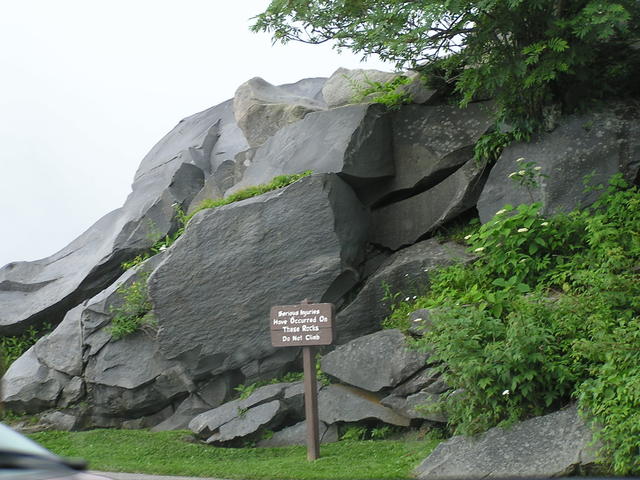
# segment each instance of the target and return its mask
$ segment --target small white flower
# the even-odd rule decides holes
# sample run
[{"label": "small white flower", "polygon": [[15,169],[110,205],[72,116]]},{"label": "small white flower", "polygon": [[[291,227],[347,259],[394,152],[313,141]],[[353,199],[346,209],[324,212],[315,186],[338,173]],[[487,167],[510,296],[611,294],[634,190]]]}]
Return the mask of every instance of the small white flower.
[{"label": "small white flower", "polygon": [[509,178],[513,178],[514,176],[518,175],[518,172],[513,172],[508,175]]},{"label": "small white flower", "polygon": [[524,233],[530,231],[528,230],[530,229],[522,227],[524,228],[520,228],[516,231],[519,233]]},{"label": "small white flower", "polygon": [[538,166],[534,167],[534,170],[537,171],[541,171],[542,169],[542,167]]},{"label": "small white flower", "polygon": [[506,389],[508,390],[504,390],[502,393],[503,396],[506,396],[510,394],[510,390]]},{"label": "small white flower", "polygon": [[472,236],[470,233],[468,236],[467,234],[464,238],[464,240],[469,240]]},{"label": "small white flower", "polygon": [[168,248],[167,247],[166,245],[162,245],[159,249],[159,251],[164,251]]},{"label": "small white flower", "polygon": [[417,318],[412,321],[416,322],[420,322],[424,320],[421,318]]},{"label": "small white flower", "polygon": [[548,226],[549,224],[549,222],[545,222],[547,221],[543,222],[542,221],[541,226]]},{"label": "small white flower", "polygon": [[417,296],[413,296],[412,299],[415,299],[413,300],[417,299]]},{"label": "small white flower", "polygon": [[173,207],[180,205],[177,203],[179,202],[174,202],[170,205]]},{"label": "small white flower", "polygon": [[519,175],[523,176],[527,173],[526,172],[525,170],[521,170],[517,172],[518,174]]},{"label": "small white flower", "polygon": [[474,252],[481,252],[485,250],[485,247],[479,247],[475,249]]},{"label": "small white flower", "polygon": [[515,162],[519,162],[517,163],[525,161],[525,158],[521,157],[515,160],[517,161]]},{"label": "small white flower", "polygon": [[406,297],[405,300],[407,303],[410,299],[410,297]]},{"label": "small white flower", "polygon": [[506,209],[502,209],[498,211],[494,214],[496,215],[500,215],[504,213],[506,213],[507,210]]}]

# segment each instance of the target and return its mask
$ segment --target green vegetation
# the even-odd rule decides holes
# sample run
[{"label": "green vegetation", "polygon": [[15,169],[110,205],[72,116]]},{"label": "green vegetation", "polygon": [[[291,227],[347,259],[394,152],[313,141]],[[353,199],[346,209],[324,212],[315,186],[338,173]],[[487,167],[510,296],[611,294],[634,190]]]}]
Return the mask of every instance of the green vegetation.
[{"label": "green vegetation", "polygon": [[249,479],[391,479],[410,478],[412,469],[430,453],[437,443],[437,438],[418,441],[345,441],[321,446],[321,458],[312,462],[306,461],[306,447],[258,448],[218,448],[193,442],[190,432],[161,432],[109,430],[95,430],[84,432],[44,432],[31,435],[33,439],[60,455],[70,457],[81,457],[89,460],[91,469],[157,474]]},{"label": "green vegetation", "polygon": [[187,221],[191,219],[198,212],[205,209],[214,208],[229,204],[269,192],[289,185],[294,182],[312,174],[312,171],[306,171],[299,174],[287,175],[282,175],[274,177],[269,183],[255,186],[251,186],[236,192],[224,198],[218,199],[206,199],[201,202],[191,214],[187,217]]},{"label": "green vegetation", "polygon": [[403,104],[407,104],[412,102],[412,98],[409,92],[402,89],[402,87],[408,85],[413,81],[408,76],[400,75],[390,81],[384,82],[373,81],[365,77],[364,84],[345,76],[350,83],[355,92],[353,102],[359,103],[368,99],[372,102],[381,104],[392,110],[398,108]]},{"label": "green vegetation", "polygon": [[0,337],[0,377],[4,374],[11,364],[21,356],[43,336],[52,330],[52,326],[46,322],[41,328],[29,327],[23,334],[12,336],[4,336]]},{"label": "green vegetation", "polygon": [[151,312],[152,306],[148,293],[147,284],[149,273],[145,272],[141,272],[138,279],[127,286],[122,285],[116,290],[123,297],[123,304],[111,310],[113,316],[109,330],[110,333],[115,340],[120,339],[137,331],[144,328],[155,328],[155,320]]},{"label": "green vegetation", "polygon": [[[478,259],[470,265],[454,265],[432,274],[430,290],[413,301],[397,301],[395,311],[387,320],[387,326],[407,327],[407,313],[418,308],[432,309],[433,326],[416,344],[417,348],[434,349],[434,359],[442,362],[440,369],[449,385],[465,392],[447,396],[438,407],[448,411],[452,433],[474,434],[494,426],[549,412],[575,399],[584,415],[603,428],[596,430],[596,437],[604,443],[602,462],[616,475],[640,474],[640,412],[637,407],[640,389],[640,236],[640,189],[631,188],[617,175],[596,204],[583,211],[543,218],[538,204],[504,207],[492,220],[464,238]],[[520,160],[520,170],[510,175],[524,187],[535,185],[535,167]]]},{"label": "green vegetation", "polygon": [[634,0],[516,0],[448,1],[426,0],[407,1],[373,0],[323,0],[312,2],[304,0],[272,0],[266,11],[257,16],[252,30],[271,32],[274,41],[285,43],[292,40],[313,43],[333,41],[336,48],[346,48],[365,56],[374,55],[395,63],[398,68],[412,68],[422,72],[433,86],[453,90],[462,106],[478,98],[495,98],[497,105],[496,126],[499,133],[517,132],[521,135],[528,135],[541,128],[557,104],[565,111],[582,106],[586,99],[603,98],[612,94],[637,94],[639,89],[640,51],[633,47],[640,34],[640,4]]}]

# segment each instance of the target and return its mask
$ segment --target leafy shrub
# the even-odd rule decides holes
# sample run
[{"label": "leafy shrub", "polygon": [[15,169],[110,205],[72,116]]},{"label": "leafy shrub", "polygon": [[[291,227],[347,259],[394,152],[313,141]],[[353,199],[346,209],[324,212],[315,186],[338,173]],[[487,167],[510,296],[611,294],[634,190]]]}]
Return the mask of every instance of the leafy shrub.
[{"label": "leafy shrub", "polygon": [[30,327],[22,334],[13,336],[6,336],[0,337],[0,377],[4,374],[13,362],[21,356],[43,336],[51,331],[53,327],[47,323],[40,328]]},{"label": "leafy shrub", "polygon": [[603,444],[603,460],[615,474],[640,474],[640,414],[637,409],[640,389],[640,352],[638,345],[640,330],[640,192],[637,187],[629,188],[620,177],[614,177],[607,191],[592,207],[584,211],[542,218],[539,205],[508,206],[466,239],[478,259],[472,264],[446,267],[432,275],[430,291],[411,302],[400,302],[388,321],[399,321],[415,308],[430,308],[433,314],[433,326],[417,344],[419,348],[435,350],[432,359],[441,361],[440,371],[456,393],[443,396],[443,401],[434,408],[448,411],[451,429],[457,433],[474,434],[493,426],[549,412],[574,399],[578,399],[581,410],[602,428],[595,433]]},{"label": "leafy shrub", "polygon": [[121,286],[116,290],[123,297],[123,303],[120,307],[113,308],[111,312],[113,315],[109,331],[113,338],[117,340],[136,332],[142,328],[147,327],[153,328],[155,325],[155,320],[151,312],[152,305],[148,295],[147,282],[149,274],[145,272],[139,273],[139,279],[126,286]]}]

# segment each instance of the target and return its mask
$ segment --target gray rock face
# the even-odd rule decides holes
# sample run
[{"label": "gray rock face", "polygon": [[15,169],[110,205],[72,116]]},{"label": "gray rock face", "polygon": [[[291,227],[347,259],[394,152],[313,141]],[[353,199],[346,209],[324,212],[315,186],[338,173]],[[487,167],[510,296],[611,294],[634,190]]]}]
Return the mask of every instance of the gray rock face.
[{"label": "gray rock face", "polygon": [[236,154],[248,148],[246,141],[236,124],[229,101],[183,120],[153,148],[143,160],[136,174],[131,193],[122,207],[106,215],[62,250],[47,258],[31,262],[13,262],[0,269],[0,335],[18,334],[30,326],[44,322],[59,323],[68,310],[101,291],[119,276],[121,262],[148,248],[175,227],[173,203],[177,203],[186,209],[194,196],[202,187],[205,178],[225,160],[233,160]]},{"label": "gray rock face", "polygon": [[69,379],[66,375],[52,370],[41,364],[37,357],[34,345],[13,363],[4,375],[2,385],[2,404],[9,410],[20,413],[33,413],[54,407]]},{"label": "gray rock face", "polygon": [[[420,371],[410,378],[392,390],[391,395],[403,397],[413,394],[424,388],[433,384],[438,381],[439,375],[435,368],[425,368],[424,370]],[[434,392],[438,394],[442,392]]]},{"label": "gray rock face", "polygon": [[430,239],[401,250],[390,256],[366,282],[354,300],[338,313],[336,322],[337,338],[337,343],[343,343],[356,337],[379,330],[383,321],[391,312],[391,305],[383,300],[385,296],[385,284],[394,293],[401,292],[409,297],[418,291],[422,291],[429,285],[429,272],[434,269],[451,264],[458,261],[468,261],[469,255],[465,253],[465,248],[454,243],[440,244],[434,239]]},{"label": "gray rock face", "polygon": [[335,175],[316,175],[301,180],[283,189],[220,208],[199,213],[191,222],[184,235],[174,244],[168,257],[149,279],[149,288],[159,326],[158,340],[163,354],[168,358],[181,360],[193,378],[199,378],[202,374],[215,375],[272,355],[276,351],[270,344],[268,317],[271,305],[296,303],[305,298],[315,301],[333,301],[345,292],[337,292],[333,285],[357,264],[362,256],[366,225],[365,211],[349,187]]},{"label": "gray rock face", "polygon": [[437,403],[439,399],[439,395],[422,391],[405,397],[391,395],[382,399],[381,404],[390,408],[402,415],[408,418],[415,419],[424,419],[440,423],[447,423],[447,416],[439,412],[427,412],[419,407],[426,407],[432,404]]},{"label": "gray rock face", "polygon": [[[570,211],[593,203],[599,192],[585,192],[585,175],[595,173],[588,183],[592,186],[606,185],[612,175],[621,172],[629,182],[639,181],[640,168],[640,109],[636,106],[614,105],[599,112],[581,115],[574,115],[561,119],[559,126],[552,132],[543,134],[530,143],[517,143],[506,148],[493,168],[478,202],[478,209],[481,221],[486,222],[506,204],[518,205],[522,203],[542,202],[544,214]],[[519,157],[535,163],[547,177],[539,179],[539,186],[530,192],[510,178],[508,174],[521,169],[516,161]]]},{"label": "gray rock face", "polygon": [[[349,104],[356,103],[356,99],[361,96],[361,91],[371,86],[371,83],[376,82],[384,83],[389,82],[397,78],[400,74],[375,70],[368,70],[358,69],[352,70],[343,68],[339,68],[330,77],[322,89],[323,96],[328,106],[333,108]],[[412,83],[399,88],[400,91],[405,91],[409,93],[415,103],[423,103],[433,96],[435,91],[429,89],[422,85],[418,75],[414,72],[408,72],[407,76],[413,79]],[[366,97],[363,101],[367,101]]]},{"label": "gray rock face", "polygon": [[249,164],[246,168],[243,179],[226,193],[229,193],[250,186],[269,182],[273,177],[283,174],[291,174],[309,170],[319,173],[339,173],[348,178],[354,177],[363,181],[393,175],[395,170],[392,161],[390,120],[381,105],[353,105],[332,110],[310,113],[301,120],[281,129],[256,150],[251,159],[245,159]]},{"label": "gray rock face", "polygon": [[283,415],[286,410],[286,406],[279,400],[272,401],[252,408],[246,412],[242,412],[236,417],[227,423],[223,424],[217,432],[207,439],[207,443],[221,443],[226,442],[255,433],[262,428],[269,428],[269,426],[277,422],[279,417]]},{"label": "gray rock face", "polygon": [[323,423],[332,424],[338,422],[355,422],[367,419],[377,419],[393,425],[404,426],[409,426],[409,419],[380,404],[379,400],[375,395],[356,388],[340,385],[330,385],[321,389],[318,395],[318,402],[319,418]]},{"label": "gray rock face", "polygon": [[[294,94],[294,90],[289,86],[276,87],[257,76],[241,85],[235,92],[233,109],[237,123],[244,133],[251,147],[259,146],[282,127],[301,119],[309,112],[326,109],[324,102],[315,98],[321,93],[321,89],[326,79],[321,78],[304,80],[305,86],[299,85]],[[301,90],[306,90],[311,96],[300,96]]]},{"label": "gray rock face", "polygon": [[376,392],[389,387],[394,387],[412,375],[424,366],[428,356],[415,350],[408,349],[404,334],[397,329],[390,329],[363,336],[338,347],[333,351],[324,356],[321,361],[322,370],[326,373],[337,378],[341,381],[372,392]]},{"label": "gray rock face", "polygon": [[368,192],[368,202],[383,202],[390,199],[410,195],[412,191],[423,190],[433,187],[466,163],[473,159],[475,142],[493,125],[491,113],[492,106],[490,102],[473,103],[464,109],[450,105],[427,106],[419,105],[410,105],[404,106],[392,115],[393,141],[393,152],[396,174]]},{"label": "gray rock face", "polygon": [[50,334],[38,341],[35,346],[35,351],[38,358],[41,363],[49,368],[65,373],[71,376],[76,376],[82,374],[82,340],[81,321],[82,306],[78,306],[68,312],[61,324]]},{"label": "gray rock face", "polygon": [[539,417],[519,423],[507,430],[496,427],[477,438],[469,438],[458,436],[440,444],[414,472],[417,477],[423,479],[487,478],[543,478],[569,475],[579,465],[586,465],[594,462],[593,452],[589,447],[592,437],[589,427],[579,418],[575,407]]},{"label": "gray rock face", "polygon": [[475,205],[486,178],[485,171],[472,160],[434,187],[424,192],[403,200],[378,209],[372,212],[370,238],[373,243],[396,250],[403,246],[412,244],[447,221],[452,219]]},{"label": "gray rock face", "polygon": [[[271,438],[260,440],[257,444],[258,447],[276,447],[298,445],[306,445],[306,422],[304,421],[275,432]],[[332,443],[338,441],[338,428],[334,425],[328,426],[322,422],[319,422],[319,437],[320,443]]]}]

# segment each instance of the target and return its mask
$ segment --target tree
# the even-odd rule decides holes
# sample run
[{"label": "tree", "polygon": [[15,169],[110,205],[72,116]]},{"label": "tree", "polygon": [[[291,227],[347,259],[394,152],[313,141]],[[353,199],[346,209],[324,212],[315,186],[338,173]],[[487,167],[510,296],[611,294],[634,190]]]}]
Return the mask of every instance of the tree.
[{"label": "tree", "polygon": [[316,44],[334,40],[336,48],[347,48],[364,56],[375,55],[395,63],[398,68],[409,68],[422,71],[431,82],[452,86],[463,106],[475,99],[489,96],[496,99],[499,109],[497,121],[526,136],[542,125],[545,107],[559,104],[565,109],[575,108],[578,99],[603,97],[621,89],[638,91],[640,68],[639,34],[640,2],[636,0],[483,0],[479,1],[441,0],[272,0],[266,11],[255,17],[254,31],[271,32],[274,42],[298,41]]}]

